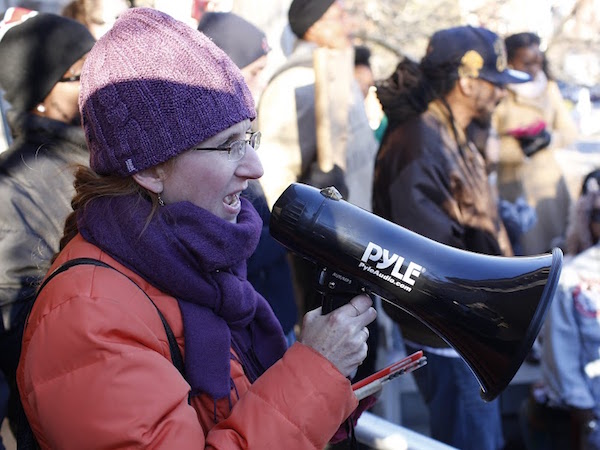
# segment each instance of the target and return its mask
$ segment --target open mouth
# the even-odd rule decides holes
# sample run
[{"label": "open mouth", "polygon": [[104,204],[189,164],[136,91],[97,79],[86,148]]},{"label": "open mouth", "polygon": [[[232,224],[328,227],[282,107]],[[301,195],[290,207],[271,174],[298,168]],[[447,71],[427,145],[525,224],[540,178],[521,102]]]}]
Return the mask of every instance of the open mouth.
[{"label": "open mouth", "polygon": [[225,197],[223,201],[227,205],[234,208],[238,207],[240,203],[240,193],[238,192],[239,193],[232,194]]}]

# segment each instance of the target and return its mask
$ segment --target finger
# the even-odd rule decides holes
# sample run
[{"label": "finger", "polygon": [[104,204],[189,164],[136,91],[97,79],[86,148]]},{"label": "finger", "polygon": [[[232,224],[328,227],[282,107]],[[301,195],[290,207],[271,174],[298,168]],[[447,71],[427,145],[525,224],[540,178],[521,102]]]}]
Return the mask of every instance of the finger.
[{"label": "finger", "polygon": [[361,294],[353,298],[347,303],[333,312],[338,311],[338,314],[342,313],[347,316],[352,317],[358,317],[364,314],[364,312],[368,311],[372,303],[372,299],[365,294]]},{"label": "finger", "polygon": [[361,315],[365,311],[366,307],[359,301],[357,301],[358,297],[355,297],[345,305],[338,309],[345,312],[349,316],[353,317],[357,317]]},{"label": "finger", "polygon": [[357,327],[364,327],[366,326],[375,320],[377,316],[377,312],[374,307],[370,307],[365,311],[360,316],[356,318],[356,323]]},{"label": "finger", "polygon": [[367,327],[363,327],[361,330],[362,334],[366,337],[364,337],[365,342],[367,341],[370,335],[369,329]]},{"label": "finger", "polygon": [[353,306],[356,311],[357,315],[361,315],[371,307],[373,302],[369,296],[365,294],[361,294],[351,299],[349,303]]}]

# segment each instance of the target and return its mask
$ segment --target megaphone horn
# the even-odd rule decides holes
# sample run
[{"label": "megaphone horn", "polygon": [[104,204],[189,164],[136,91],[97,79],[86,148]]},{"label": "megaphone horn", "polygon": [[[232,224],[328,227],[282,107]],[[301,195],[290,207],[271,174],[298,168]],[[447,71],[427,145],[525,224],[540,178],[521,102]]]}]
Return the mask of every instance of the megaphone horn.
[{"label": "megaphone horn", "polygon": [[426,238],[344,201],[334,188],[320,189],[297,183],[289,186],[273,206],[270,224],[271,235],[291,251],[329,270],[330,282],[325,284],[340,293],[358,283],[363,291],[377,295],[394,307],[385,309],[389,313],[400,308],[424,323],[458,352],[468,365],[481,385],[481,397],[488,402],[498,396],[513,378],[529,351],[541,327],[557,286],[562,264],[562,251],[555,248],[551,254],[527,257],[506,257],[483,255],[454,248]]}]

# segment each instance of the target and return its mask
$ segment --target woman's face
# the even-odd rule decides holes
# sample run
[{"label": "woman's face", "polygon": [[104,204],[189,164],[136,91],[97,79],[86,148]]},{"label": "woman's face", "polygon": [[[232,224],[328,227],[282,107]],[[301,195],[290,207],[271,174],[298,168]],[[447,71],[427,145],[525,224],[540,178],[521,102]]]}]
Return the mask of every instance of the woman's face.
[{"label": "woman's face", "polygon": [[55,85],[41,104],[44,108],[34,110],[33,113],[55,120],[69,124],[76,125],[80,124],[80,114],[78,104],[78,99],[80,91],[80,83],[79,78],[87,53],[72,65],[63,75],[63,76]]},{"label": "woman's face", "polygon": [[[166,166],[161,197],[166,204],[183,201],[188,201],[204,209],[225,220],[235,223],[241,208],[240,193],[248,187],[248,180],[260,178],[264,172],[256,152],[250,145],[246,143],[246,154],[238,161],[229,161],[227,152],[219,151],[211,151],[189,150],[177,156],[170,165]],[[212,148],[224,146],[234,141],[247,139],[247,133],[250,127],[250,120],[245,120],[225,130],[197,145],[196,148]]]},{"label": "woman's face", "polygon": [[331,5],[318,21],[312,25],[308,32],[313,33],[313,39],[319,46],[336,49],[344,49],[351,46],[351,42],[350,38],[352,25],[344,9],[341,0],[336,0]]},{"label": "woman's face", "polygon": [[104,35],[112,27],[119,16],[129,8],[125,0],[100,0],[88,4],[88,17],[86,17],[87,26],[92,35],[97,39]]},{"label": "woman's face", "polygon": [[517,49],[513,58],[509,63],[513,69],[525,72],[533,78],[543,69],[543,54],[536,43],[529,46]]}]

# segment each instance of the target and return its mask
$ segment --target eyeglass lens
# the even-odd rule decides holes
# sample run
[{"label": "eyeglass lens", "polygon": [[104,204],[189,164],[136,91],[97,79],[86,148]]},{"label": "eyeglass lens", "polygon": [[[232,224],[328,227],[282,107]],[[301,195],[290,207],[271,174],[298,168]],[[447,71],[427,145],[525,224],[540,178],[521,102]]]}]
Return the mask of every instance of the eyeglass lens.
[{"label": "eyeglass lens", "polygon": [[261,134],[258,130],[257,132],[250,133],[250,138],[241,141],[237,141],[231,144],[230,150],[228,154],[229,159],[235,161],[241,159],[245,155],[246,151],[246,145],[248,144],[255,150],[259,149],[260,143]]},{"label": "eyeglass lens", "polygon": [[256,132],[252,133],[249,140],[249,143],[252,148],[256,150],[260,147],[261,139],[261,135],[260,130]]}]

